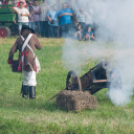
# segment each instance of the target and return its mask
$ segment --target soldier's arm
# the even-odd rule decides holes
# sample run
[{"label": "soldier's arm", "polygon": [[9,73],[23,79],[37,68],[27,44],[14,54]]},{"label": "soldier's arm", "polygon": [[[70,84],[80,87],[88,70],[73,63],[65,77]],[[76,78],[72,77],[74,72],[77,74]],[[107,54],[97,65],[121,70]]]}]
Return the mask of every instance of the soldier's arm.
[{"label": "soldier's arm", "polygon": [[10,50],[8,60],[8,64],[12,64],[12,62],[14,54],[17,50],[17,40]]}]

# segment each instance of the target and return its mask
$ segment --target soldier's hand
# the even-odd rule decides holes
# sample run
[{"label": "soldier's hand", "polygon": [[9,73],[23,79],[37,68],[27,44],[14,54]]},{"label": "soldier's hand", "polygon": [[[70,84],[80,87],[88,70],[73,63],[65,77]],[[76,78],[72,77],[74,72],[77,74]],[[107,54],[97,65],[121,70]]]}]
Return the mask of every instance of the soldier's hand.
[{"label": "soldier's hand", "polygon": [[9,60],[7,61],[11,68],[12,68],[12,60]]}]

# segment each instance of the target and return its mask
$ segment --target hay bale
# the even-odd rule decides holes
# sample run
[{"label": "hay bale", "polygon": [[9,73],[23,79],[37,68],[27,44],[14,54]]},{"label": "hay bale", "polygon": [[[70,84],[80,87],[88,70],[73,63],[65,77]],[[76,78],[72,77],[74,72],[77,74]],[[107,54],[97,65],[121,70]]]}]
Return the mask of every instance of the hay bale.
[{"label": "hay bale", "polygon": [[79,111],[85,109],[85,108],[90,109],[96,109],[98,103],[96,98],[93,96],[87,91],[83,92],[84,91],[70,91],[64,90],[62,91],[58,94],[58,95],[56,99],[56,102],[57,106],[58,106],[64,109],[75,111]]}]

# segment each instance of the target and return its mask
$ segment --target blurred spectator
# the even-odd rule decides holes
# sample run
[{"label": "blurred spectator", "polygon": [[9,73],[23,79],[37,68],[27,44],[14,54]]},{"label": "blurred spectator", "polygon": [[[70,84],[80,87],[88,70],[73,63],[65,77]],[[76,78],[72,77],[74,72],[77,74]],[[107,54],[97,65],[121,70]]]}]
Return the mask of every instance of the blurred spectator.
[{"label": "blurred spectator", "polygon": [[20,0],[19,3],[19,7],[13,7],[13,9],[18,15],[19,29],[19,35],[21,35],[21,32],[22,24],[28,25],[29,19],[28,20],[29,12],[27,9],[27,8],[24,7],[25,0],[24,2],[24,0]]},{"label": "blurred spectator", "polygon": [[1,3],[3,5],[7,5],[8,3],[8,1],[6,0],[2,0]]},{"label": "blurred spectator", "polygon": [[[71,1],[68,1],[67,5],[67,9],[68,8],[72,10]],[[71,15],[71,17],[72,17],[72,16]]]},{"label": "blurred spectator", "polygon": [[29,27],[35,30],[35,24],[34,19],[35,15],[33,6],[29,6],[29,13],[30,11],[29,18]]},{"label": "blurred spectator", "polygon": [[29,10],[30,6],[34,7],[33,2],[34,1],[30,0],[28,3],[27,9],[30,11],[30,8]]},{"label": "blurred spectator", "polygon": [[[19,0],[18,4],[18,8],[14,8],[14,11],[17,12],[18,16],[19,28],[19,34],[20,34],[22,22],[23,23],[28,25],[28,21],[29,23],[30,28],[31,28],[35,30],[37,34],[41,34],[42,37],[49,37],[47,36],[53,37],[53,35],[56,37],[66,37],[70,36],[73,37],[75,32],[75,38],[79,39],[77,40],[86,39],[94,39],[94,37],[92,33],[93,21],[93,17],[94,13],[90,6],[89,2],[83,6],[82,1],[78,0],[66,0],[67,3],[65,3],[61,5],[60,2],[62,0],[56,0],[56,4],[53,6],[51,10],[47,2],[47,0],[43,0],[42,4],[39,7],[38,4],[38,0],[30,0],[25,2],[25,0]],[[8,4],[7,0],[2,0],[1,4]],[[15,1],[17,0],[12,0],[12,4],[14,4],[15,6]],[[27,9],[23,7],[26,5],[26,4],[27,2]],[[82,7],[87,7],[86,10]],[[49,31],[48,33],[48,29],[49,27]],[[28,8],[29,12],[27,10]],[[28,18],[29,15],[29,20]],[[29,13],[30,11],[30,15]]]},{"label": "blurred spectator", "polygon": [[[61,37],[61,34],[60,25],[58,25],[58,37]],[[60,14],[59,13],[62,8],[62,4],[60,4],[58,9],[58,13],[56,14]],[[58,22],[59,24],[59,19]]]},{"label": "blurred spectator", "polygon": [[24,0],[15,0],[16,6],[17,7],[21,6],[18,4],[21,2],[23,2],[25,8],[26,4],[26,1]]},{"label": "blurred spectator", "polygon": [[59,6],[59,12],[62,8],[63,10],[63,7],[61,3]]},{"label": "blurred spectator", "polygon": [[60,10],[60,0],[56,0],[57,11],[58,10]]},{"label": "blurred spectator", "polygon": [[79,8],[78,7],[78,1],[76,0],[71,0],[71,6],[73,10],[73,11],[77,12]]},{"label": "blurred spectator", "polygon": [[12,5],[16,6],[16,0],[12,0],[11,3]]},{"label": "blurred spectator", "polygon": [[37,12],[35,13],[40,14],[40,20],[41,32],[41,36],[44,37],[48,37],[48,22],[47,15],[49,11],[50,7],[49,9],[49,5],[48,5],[46,0],[43,0],[43,2],[40,6],[39,8],[40,8],[39,12]]},{"label": "blurred spectator", "polygon": [[27,9],[29,6],[29,1],[26,1]]},{"label": "blurred spectator", "polygon": [[49,37],[53,37],[53,35],[56,37],[58,37],[58,22],[57,11],[57,7],[55,4],[49,12],[47,16],[49,21],[48,20],[49,28]]},{"label": "blurred spectator", "polygon": [[76,30],[74,37],[75,35],[75,39],[78,39],[80,42],[82,35],[81,25],[79,24],[78,24],[77,28],[77,32]]},{"label": "blurred spectator", "polygon": [[[72,17],[71,15],[71,22],[72,20],[71,27],[71,33],[75,33],[74,32],[76,29],[76,14],[74,9],[73,8],[71,1],[68,1],[68,8],[72,11],[73,15]],[[71,36],[73,36],[72,34]]]},{"label": "blurred spectator", "polygon": [[24,5],[25,8],[27,8],[27,6],[25,0],[17,0],[16,3],[16,7],[19,7],[20,6],[19,3],[20,2],[22,1]]},{"label": "blurred spectator", "polygon": [[0,0],[0,5],[2,5],[1,1]]},{"label": "blurred spectator", "polygon": [[[34,17],[35,21],[35,27],[38,29],[34,31],[36,31],[36,34],[39,34],[37,35],[41,34],[41,30],[40,26],[39,15],[37,14],[36,13]],[[38,2],[39,1],[35,0],[34,5],[35,6],[34,9],[35,12],[39,12],[39,9]]]},{"label": "blurred spectator", "polygon": [[76,12],[76,16],[77,24],[78,22],[81,26],[82,30],[82,39],[85,35],[85,32],[84,34],[85,28],[85,23],[86,15],[83,9],[82,8],[77,11],[79,12]]},{"label": "blurred spectator", "polygon": [[85,40],[92,40],[90,39],[94,40],[93,31],[92,33],[91,27],[88,27],[88,31],[87,29]]},{"label": "blurred spectator", "polygon": [[92,29],[93,27],[93,15],[94,13],[92,9],[88,6],[87,7],[87,11],[85,12],[86,16],[85,25],[86,23],[86,29],[90,26]]},{"label": "blurred spectator", "polygon": [[63,5],[63,9],[59,11],[58,15],[59,19],[60,28],[61,32],[61,36],[63,37],[67,37],[68,36],[71,25],[72,21],[71,23],[71,17],[73,14],[71,10],[72,9],[67,8],[67,4],[65,2]]}]

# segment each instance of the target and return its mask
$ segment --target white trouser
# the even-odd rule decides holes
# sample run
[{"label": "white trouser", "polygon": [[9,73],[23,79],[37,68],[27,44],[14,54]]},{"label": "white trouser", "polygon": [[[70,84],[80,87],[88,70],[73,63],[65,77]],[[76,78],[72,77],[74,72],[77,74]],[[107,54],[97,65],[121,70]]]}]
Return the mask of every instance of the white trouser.
[{"label": "white trouser", "polygon": [[37,84],[36,79],[36,73],[37,72],[33,71],[28,72],[24,70],[22,71],[23,75],[23,85],[34,86],[38,85]]}]

